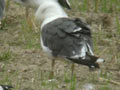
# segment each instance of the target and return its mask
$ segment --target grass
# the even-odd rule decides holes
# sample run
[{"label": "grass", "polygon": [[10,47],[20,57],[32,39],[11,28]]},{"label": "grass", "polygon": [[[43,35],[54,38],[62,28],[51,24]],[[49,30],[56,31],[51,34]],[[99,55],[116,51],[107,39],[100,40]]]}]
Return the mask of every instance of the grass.
[{"label": "grass", "polygon": [[5,62],[10,60],[11,58],[12,60],[12,52],[10,52],[9,50],[4,52],[0,55],[0,61],[4,61]]},{"label": "grass", "polygon": [[[26,48],[28,48],[29,49],[35,47],[33,48],[38,48],[39,49],[40,48],[40,44],[38,42],[40,41],[38,37],[40,37],[40,32],[35,32],[30,26],[29,28],[27,21],[26,23],[26,19],[24,19],[21,23],[21,27],[22,33],[21,31],[22,39],[23,40],[25,41]],[[31,39],[30,40],[30,38],[31,38]],[[36,43],[36,41],[37,41],[37,42]]]},{"label": "grass", "polygon": [[[118,13],[120,9],[120,4],[119,0],[94,0],[88,1],[90,0],[84,0],[78,1],[80,0],[75,0],[74,2],[71,0],[69,1],[72,2],[73,9],[74,7],[78,12],[78,10],[88,12],[88,11],[97,12],[110,13],[114,13],[112,12]],[[77,2],[77,6],[76,4]]]},{"label": "grass", "polygon": [[[66,63],[61,61],[56,61],[55,70],[55,76],[54,76],[56,80],[51,82],[47,81],[49,80],[50,66],[51,60],[46,57],[43,53],[40,46],[40,33],[39,24],[36,29],[34,26],[29,26],[24,13],[24,8],[21,6],[12,2],[10,2],[10,9],[8,9],[8,13],[6,13],[6,17],[3,21],[2,29],[0,29],[0,80],[0,84],[7,84],[12,85],[14,86],[14,90],[26,90],[27,88],[30,90],[84,90],[83,86],[87,83],[91,83],[95,85],[96,90],[120,90],[120,85],[115,85],[110,82],[99,81],[99,77],[101,77],[105,79],[112,80],[118,82],[120,82],[120,78],[119,80],[120,74],[120,60],[119,62],[120,56],[120,47],[119,49],[120,43],[120,35],[120,4],[119,0],[90,0],[92,1],[86,0],[70,0],[72,6],[72,10],[70,11],[66,11],[68,12],[70,16],[80,17],[85,19],[90,25],[92,28],[93,37],[94,45],[94,51],[96,55],[101,57],[105,59],[106,63],[102,65],[100,70],[94,72],[90,72],[86,67],[80,65],[76,65],[73,78],[71,79],[70,63]],[[32,13],[35,13],[31,10],[29,15],[33,17]]]},{"label": "grass", "polygon": [[116,17],[116,21],[117,27],[117,33],[119,37],[120,34],[120,21],[118,17]]}]

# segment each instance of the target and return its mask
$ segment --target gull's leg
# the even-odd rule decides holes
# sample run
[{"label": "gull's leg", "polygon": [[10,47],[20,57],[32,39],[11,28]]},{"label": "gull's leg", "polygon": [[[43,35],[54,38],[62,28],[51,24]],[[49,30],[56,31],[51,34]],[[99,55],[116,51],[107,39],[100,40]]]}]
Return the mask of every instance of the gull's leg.
[{"label": "gull's leg", "polygon": [[51,68],[50,77],[48,78],[53,79],[54,73],[55,60],[56,59],[52,59]]},{"label": "gull's leg", "polygon": [[6,3],[6,11],[8,11],[10,5],[10,1],[12,0],[7,0]]},{"label": "gull's leg", "polygon": [[27,6],[25,9],[25,14],[27,19],[29,17],[29,13],[28,15],[29,11],[29,8]]}]

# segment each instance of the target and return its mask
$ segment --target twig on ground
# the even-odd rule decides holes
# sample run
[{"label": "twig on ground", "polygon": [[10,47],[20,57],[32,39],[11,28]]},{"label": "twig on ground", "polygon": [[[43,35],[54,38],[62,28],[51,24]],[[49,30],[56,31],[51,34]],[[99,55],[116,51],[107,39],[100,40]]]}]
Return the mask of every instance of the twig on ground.
[{"label": "twig on ground", "polygon": [[116,85],[120,85],[120,82],[119,82],[112,80],[106,79],[101,77],[100,76],[99,81],[102,81],[109,82]]}]

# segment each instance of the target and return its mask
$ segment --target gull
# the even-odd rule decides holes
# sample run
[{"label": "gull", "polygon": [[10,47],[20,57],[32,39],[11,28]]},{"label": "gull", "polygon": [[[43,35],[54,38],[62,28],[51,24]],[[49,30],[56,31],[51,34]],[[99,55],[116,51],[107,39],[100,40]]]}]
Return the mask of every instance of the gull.
[{"label": "gull", "polygon": [[[40,36],[41,42],[41,47],[42,47],[44,52],[50,57],[52,58],[52,65],[51,76],[52,78],[54,74],[54,70],[55,60],[60,57],[61,58],[65,59],[74,63],[81,64],[82,65],[87,66],[91,69],[95,68],[99,68],[99,63],[103,63],[104,61],[104,59],[100,58],[95,56],[93,52],[93,43],[92,39],[91,30],[86,23],[85,23],[78,18],[70,18],[67,14],[63,9],[61,5],[65,5],[70,7],[70,5],[67,0],[63,3],[59,2],[61,0],[35,0],[37,1],[27,0],[22,0],[25,2],[23,2],[24,4],[32,6],[36,10],[35,15],[36,20],[42,22],[41,27],[41,38]],[[72,66],[72,74],[74,69],[74,64]],[[29,2],[31,1],[31,3]]]}]

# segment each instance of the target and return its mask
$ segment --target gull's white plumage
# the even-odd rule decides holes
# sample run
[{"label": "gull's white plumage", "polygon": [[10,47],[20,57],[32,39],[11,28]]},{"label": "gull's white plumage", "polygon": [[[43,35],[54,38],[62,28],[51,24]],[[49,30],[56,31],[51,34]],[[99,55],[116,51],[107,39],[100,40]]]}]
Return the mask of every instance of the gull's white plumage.
[{"label": "gull's white plumage", "polygon": [[2,86],[0,86],[0,90],[3,90]]},{"label": "gull's white plumage", "polygon": [[46,25],[46,24],[51,22],[58,18],[68,18],[68,16],[67,15],[58,3],[53,1],[44,1],[44,3],[43,1],[37,10],[36,9],[35,17],[37,21],[43,21],[41,27],[41,28]]}]

